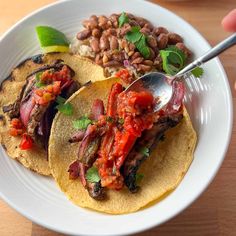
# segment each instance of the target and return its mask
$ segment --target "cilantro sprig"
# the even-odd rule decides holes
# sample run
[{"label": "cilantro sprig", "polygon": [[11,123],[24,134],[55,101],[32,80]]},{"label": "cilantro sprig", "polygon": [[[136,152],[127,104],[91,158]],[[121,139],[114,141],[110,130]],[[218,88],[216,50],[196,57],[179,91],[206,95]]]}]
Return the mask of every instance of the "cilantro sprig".
[{"label": "cilantro sprig", "polygon": [[126,34],[126,40],[132,43],[134,43],[139,52],[140,52],[145,59],[149,58],[150,54],[150,50],[148,46],[147,45],[147,40],[146,36],[142,33],[140,31],[141,28],[138,26],[133,26],[130,31]]},{"label": "cilantro sprig", "polygon": [[[170,46],[165,49],[160,51],[160,55],[162,59],[163,63],[163,69],[166,73],[170,75],[174,75],[184,68],[184,67],[186,63],[186,56],[183,51],[178,48],[175,46]],[[198,67],[191,71],[191,73],[196,77],[201,77],[203,74],[203,69],[199,67]]]},{"label": "cilantro sprig", "polygon": [[73,122],[73,127],[76,129],[80,130],[84,130],[86,129],[88,125],[92,123],[92,119],[91,121],[87,116],[84,116],[79,119],[74,121]]},{"label": "cilantro sprig", "polygon": [[123,11],[118,20],[119,24],[119,28],[121,28],[124,24],[129,22],[129,19],[126,13],[124,12]]},{"label": "cilantro sprig", "polygon": [[44,87],[45,85],[43,82],[42,84],[41,77],[43,73],[44,72],[39,72],[37,73],[36,73],[35,77],[36,79],[35,86],[38,88]]},{"label": "cilantro sprig", "polygon": [[203,68],[199,67],[196,67],[196,68],[191,71],[191,72],[195,77],[199,78],[203,76],[204,72]]},{"label": "cilantro sprig", "polygon": [[150,155],[149,152],[150,151],[149,148],[145,147],[141,147],[139,151],[139,152],[145,156],[149,157],[148,156]]},{"label": "cilantro sprig", "polygon": [[56,100],[56,101],[58,104],[56,107],[57,110],[62,113],[68,116],[71,116],[73,113],[73,108],[71,104],[69,102],[65,103],[66,101],[66,99],[60,96],[58,96]]},{"label": "cilantro sprig", "polygon": [[101,179],[99,175],[98,170],[97,168],[93,166],[94,167],[89,168],[86,173],[86,180],[87,180],[92,183],[96,183],[100,181]]}]

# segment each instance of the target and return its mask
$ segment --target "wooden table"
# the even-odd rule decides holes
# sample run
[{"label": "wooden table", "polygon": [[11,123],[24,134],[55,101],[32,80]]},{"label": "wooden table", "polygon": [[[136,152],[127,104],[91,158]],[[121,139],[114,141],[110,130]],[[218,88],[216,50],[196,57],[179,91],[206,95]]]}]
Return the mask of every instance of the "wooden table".
[{"label": "wooden table", "polygon": [[[173,219],[159,227],[139,234],[139,236],[150,235],[158,235],[167,236],[171,235],[182,236],[188,235],[195,236],[212,236],[225,235],[230,236],[236,235],[236,141],[236,122],[234,122],[233,132],[230,146],[225,160],[219,172],[213,182],[197,201],[194,202],[189,208]],[[167,8],[181,16],[195,27],[213,45],[226,37],[228,34],[223,31],[220,24],[222,18],[227,12],[236,7],[235,0],[217,0],[213,1],[209,0],[182,1],[176,2],[155,0],[155,2]],[[7,204],[0,200],[0,236],[7,236],[11,235],[20,236],[39,236],[43,235],[50,236],[61,235],[34,224],[9,207]],[[35,9],[54,1],[52,0],[10,0],[6,1],[0,0],[0,7],[1,11],[0,18],[0,35],[21,18]],[[220,57],[228,76],[232,89],[236,78],[236,48],[225,53]],[[236,92],[232,91],[234,103],[234,107],[236,103]]]}]

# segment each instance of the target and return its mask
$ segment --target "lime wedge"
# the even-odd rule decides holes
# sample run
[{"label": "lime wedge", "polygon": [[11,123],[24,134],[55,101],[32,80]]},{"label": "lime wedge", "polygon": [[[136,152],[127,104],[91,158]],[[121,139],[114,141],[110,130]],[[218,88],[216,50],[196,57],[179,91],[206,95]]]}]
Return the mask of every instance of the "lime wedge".
[{"label": "lime wedge", "polygon": [[48,26],[37,26],[36,29],[37,34],[40,44],[41,47],[45,53],[54,52],[68,52],[69,50],[69,42],[65,35],[61,32],[56,29],[53,28]]}]

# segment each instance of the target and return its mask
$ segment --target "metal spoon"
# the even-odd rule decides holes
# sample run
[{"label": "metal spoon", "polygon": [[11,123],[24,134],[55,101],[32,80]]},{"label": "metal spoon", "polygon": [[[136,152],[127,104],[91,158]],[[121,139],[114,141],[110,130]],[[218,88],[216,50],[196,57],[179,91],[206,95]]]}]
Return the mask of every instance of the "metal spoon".
[{"label": "metal spoon", "polygon": [[193,62],[180,71],[174,76],[166,76],[165,74],[157,72],[153,72],[145,75],[141,77],[135,81],[126,88],[126,91],[131,91],[129,90],[135,91],[148,90],[153,94],[154,98],[158,98],[158,102],[153,110],[157,111],[161,109],[169,102],[172,97],[173,93],[173,89],[172,85],[173,81],[178,80],[183,80],[185,74],[191,71],[198,66],[199,66],[215,57],[227,49],[231,47],[236,44],[236,33],[235,33],[218,44],[202,56],[197,59]]}]

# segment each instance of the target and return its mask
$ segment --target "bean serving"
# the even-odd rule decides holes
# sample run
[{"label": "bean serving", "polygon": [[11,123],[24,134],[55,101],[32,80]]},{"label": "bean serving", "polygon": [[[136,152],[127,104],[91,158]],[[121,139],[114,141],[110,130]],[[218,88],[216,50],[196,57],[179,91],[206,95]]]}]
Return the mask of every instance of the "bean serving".
[{"label": "bean serving", "polygon": [[[169,32],[165,27],[155,27],[147,20],[129,13],[124,13],[128,20],[124,21],[121,26],[120,21],[121,14],[113,14],[108,17],[103,15],[99,16],[93,15],[88,19],[83,22],[84,29],[80,31],[77,35],[76,43],[71,47],[73,52],[81,54],[83,56],[87,56],[98,64],[104,67],[107,77],[121,68],[126,67],[131,70],[134,74],[139,75],[152,71],[162,71],[162,60],[159,51],[166,48],[171,45],[175,45],[179,49],[183,51],[188,59],[191,55],[191,51],[184,45],[182,37],[175,33]],[[135,27],[139,27],[139,32],[144,34],[148,50],[148,55],[144,56],[138,49],[137,44],[133,43],[132,40],[127,40],[126,35]]]}]

